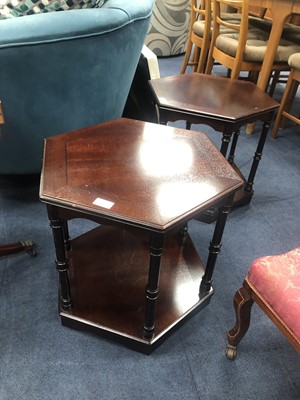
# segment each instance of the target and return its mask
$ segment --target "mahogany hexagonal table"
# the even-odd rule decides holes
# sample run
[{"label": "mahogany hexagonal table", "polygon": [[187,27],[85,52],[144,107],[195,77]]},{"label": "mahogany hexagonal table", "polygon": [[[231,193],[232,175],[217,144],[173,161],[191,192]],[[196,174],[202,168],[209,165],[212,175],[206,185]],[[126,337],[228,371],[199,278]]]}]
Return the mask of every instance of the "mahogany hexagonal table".
[{"label": "mahogany hexagonal table", "polygon": [[[59,306],[62,323],[71,327],[88,329],[110,338],[116,339],[141,352],[149,353],[161,343],[171,332],[188,318],[208,304],[213,293],[211,282],[225,224],[234,193],[243,185],[243,181],[208,138],[202,133],[155,124],[123,118],[45,139],[40,191],[40,200],[46,203],[56,251],[56,265],[59,276],[60,297]],[[188,233],[187,227],[188,221],[202,214],[213,206],[218,206],[220,210],[207,256],[207,264],[203,264]],[[96,227],[73,238],[69,231],[69,219],[82,218],[96,222]]]},{"label": "mahogany hexagonal table", "polygon": [[[255,176],[263,153],[264,146],[273,116],[280,104],[252,82],[211,75],[196,73],[192,72],[175,76],[169,76],[148,81],[152,92],[157,111],[158,122],[164,124],[170,121],[185,120],[188,128],[193,124],[205,124],[222,133],[220,151],[229,161],[244,180],[245,184],[242,190],[238,191],[235,196],[233,205],[237,207],[249,204],[254,193],[253,189]],[[241,127],[259,120],[263,122],[262,128],[254,154],[248,177],[244,177],[234,162],[236,148]]]}]

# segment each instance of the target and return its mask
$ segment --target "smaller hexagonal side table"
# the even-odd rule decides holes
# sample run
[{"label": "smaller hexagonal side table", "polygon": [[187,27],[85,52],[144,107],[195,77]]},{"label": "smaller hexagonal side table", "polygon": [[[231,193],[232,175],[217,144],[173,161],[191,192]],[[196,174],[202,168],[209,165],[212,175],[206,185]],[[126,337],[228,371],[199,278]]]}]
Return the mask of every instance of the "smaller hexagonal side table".
[{"label": "smaller hexagonal side table", "polygon": [[[243,181],[208,138],[201,133],[123,118],[113,121],[46,139],[40,189],[40,200],[46,203],[56,250],[56,262],[60,285],[60,314],[63,324],[71,327],[89,329],[110,338],[116,339],[137,350],[148,354],[155,348],[177,327],[189,317],[209,303],[212,293],[212,277],[226,220],[234,194],[242,185]],[[187,230],[187,222],[217,204],[221,210],[216,224],[205,267],[198,255]],[[76,218],[83,218],[96,222],[96,228],[72,238],[68,221]]]},{"label": "smaller hexagonal side table", "polygon": [[[198,73],[189,73],[180,75],[166,77],[149,81],[157,111],[158,122],[162,124],[173,121],[182,120],[186,121],[188,129],[193,124],[205,124],[222,133],[220,151],[228,160],[245,181],[244,188],[237,193],[234,200],[234,207],[243,206],[250,203],[253,193],[254,180],[262,155],[269,128],[275,112],[279,106],[277,102],[252,82]],[[263,124],[253,157],[253,161],[247,178],[244,177],[234,161],[236,149],[241,127],[261,120]]]}]

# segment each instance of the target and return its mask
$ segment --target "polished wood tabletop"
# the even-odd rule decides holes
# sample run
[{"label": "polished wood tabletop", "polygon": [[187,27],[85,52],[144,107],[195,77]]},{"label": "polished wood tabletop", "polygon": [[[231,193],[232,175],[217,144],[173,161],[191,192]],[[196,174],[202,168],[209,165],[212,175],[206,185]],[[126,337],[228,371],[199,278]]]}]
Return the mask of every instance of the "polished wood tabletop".
[{"label": "polished wood tabletop", "polygon": [[44,162],[41,182],[40,197],[45,202],[100,216],[109,220],[164,231],[179,221],[191,219],[212,204],[225,197],[241,185],[241,179],[204,133],[196,132],[128,119],[124,119],[109,122],[51,138],[45,140]]},{"label": "polished wood tabletop", "polygon": [[[264,121],[248,176],[245,180],[245,185],[243,189],[236,193],[233,206],[236,207],[249,204],[253,194],[254,179],[262,154],[265,142],[274,113],[279,106],[277,102],[258,87],[253,82],[231,79],[210,75],[195,73],[188,73],[175,76],[166,77],[149,81],[157,111],[157,116],[159,123],[166,124],[170,121],[185,120],[188,128],[193,124],[206,124],[222,133],[220,151],[234,166],[234,160],[240,128],[247,124],[251,124],[259,120]],[[236,170],[242,175],[235,164]]]},{"label": "polished wood tabletop", "polygon": [[247,81],[233,80],[225,79],[221,77],[196,73],[185,74],[148,81],[152,90],[159,109],[167,109],[190,116],[194,114],[199,118],[198,123],[201,123],[200,119],[205,117],[213,123],[213,121],[232,122],[236,130],[238,121],[241,126],[251,118],[255,121],[259,120],[260,116],[276,110],[279,105],[274,99],[262,92],[254,83]]}]

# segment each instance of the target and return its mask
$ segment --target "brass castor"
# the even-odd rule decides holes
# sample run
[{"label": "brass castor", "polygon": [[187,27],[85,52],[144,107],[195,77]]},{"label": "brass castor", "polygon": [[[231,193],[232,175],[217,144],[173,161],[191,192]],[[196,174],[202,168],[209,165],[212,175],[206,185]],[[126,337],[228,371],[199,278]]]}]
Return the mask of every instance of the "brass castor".
[{"label": "brass castor", "polygon": [[234,360],[236,356],[237,352],[237,347],[229,344],[227,344],[226,353],[226,357],[230,360]]},{"label": "brass castor", "polygon": [[34,247],[34,242],[30,240],[26,240],[28,241],[22,241],[20,242],[23,247],[23,248],[30,256],[35,257],[37,256],[37,253]]}]

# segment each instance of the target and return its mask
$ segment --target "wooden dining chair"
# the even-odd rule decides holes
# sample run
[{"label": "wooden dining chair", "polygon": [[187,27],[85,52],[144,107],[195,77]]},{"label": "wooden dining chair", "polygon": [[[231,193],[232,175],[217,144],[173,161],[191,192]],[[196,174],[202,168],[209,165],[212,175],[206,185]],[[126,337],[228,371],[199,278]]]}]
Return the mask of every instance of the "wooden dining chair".
[{"label": "wooden dining chair", "polygon": [[287,118],[300,126],[300,120],[299,113],[296,117],[291,111],[292,106],[300,81],[300,52],[291,55],[288,61],[291,69],[287,84],[285,88],[284,92],[277,115],[275,121],[274,126],[272,132],[272,138],[276,139],[277,137],[279,128],[283,128]]},{"label": "wooden dining chair", "polygon": [[[213,6],[212,0],[191,0],[191,4],[190,25],[188,39],[186,45],[186,51],[180,73],[182,74],[186,72],[187,66],[191,66],[193,72],[203,73],[205,70],[212,34],[212,22]],[[232,8],[231,12],[226,12],[226,10],[222,10],[222,16],[225,20],[233,22],[240,19],[240,15],[237,9]],[[228,33],[228,28],[225,29]]]},{"label": "wooden dining chair", "polygon": [[[263,30],[270,34],[272,28],[273,20],[272,14],[270,10],[258,7],[249,6],[249,14],[255,16],[261,16],[258,18],[252,19],[251,24],[253,26]],[[300,16],[294,14],[289,17],[283,28],[282,39],[287,40],[296,44],[300,44]],[[273,71],[271,75],[269,85],[268,94],[273,97],[277,84],[281,83],[286,85],[290,72],[290,68],[287,64],[287,69],[277,70]]]},{"label": "wooden dining chair", "polygon": [[[269,36],[269,32],[249,23],[249,0],[213,0],[214,13],[213,16],[213,30],[208,60],[206,70],[206,74],[211,74],[214,62],[216,61],[227,68],[231,70],[231,78],[236,79],[240,77],[241,71],[246,71],[251,73],[256,76],[260,70],[265,56]],[[300,45],[293,42],[287,39],[282,39],[278,48],[272,70],[283,70],[288,67],[287,60],[290,55],[300,50]],[[223,19],[221,13],[221,5],[231,5],[234,4],[241,9],[241,16],[240,23],[232,23]],[[227,27],[235,32],[223,33],[220,27]]]},{"label": "wooden dining chair", "polygon": [[190,23],[189,33],[187,42],[185,55],[180,73],[182,74],[186,72],[187,66],[193,66],[193,72],[204,72],[205,66],[210,44],[211,32],[211,0],[191,0]]}]

